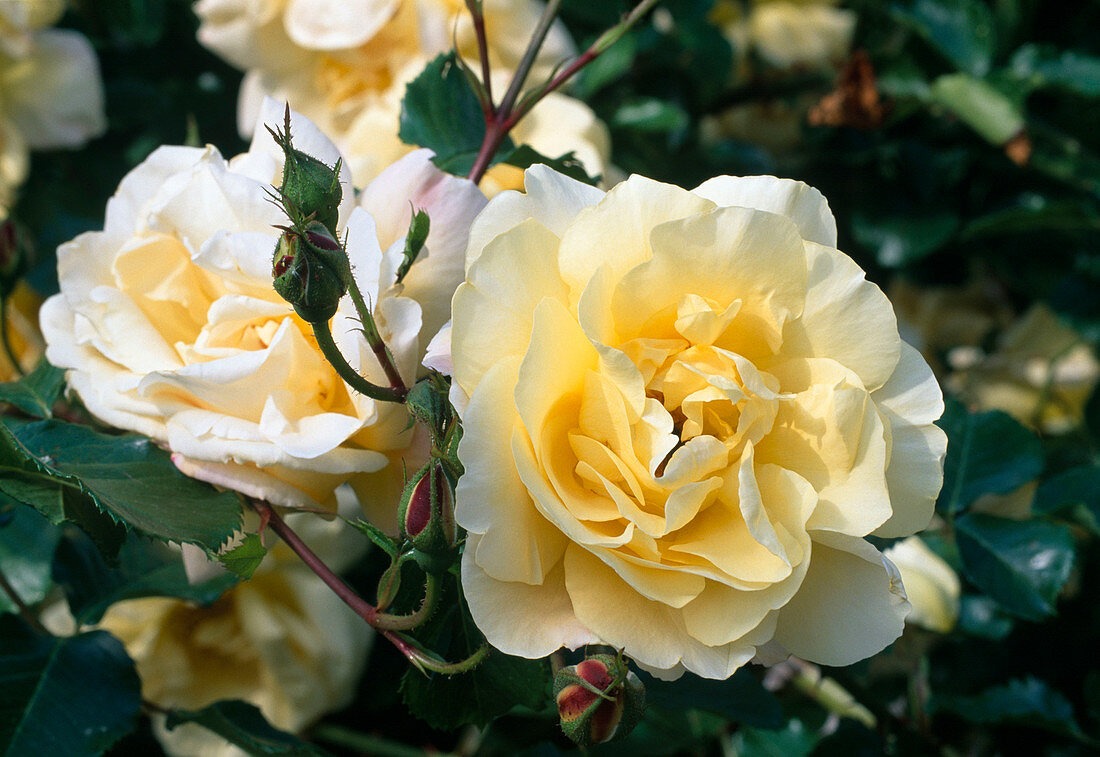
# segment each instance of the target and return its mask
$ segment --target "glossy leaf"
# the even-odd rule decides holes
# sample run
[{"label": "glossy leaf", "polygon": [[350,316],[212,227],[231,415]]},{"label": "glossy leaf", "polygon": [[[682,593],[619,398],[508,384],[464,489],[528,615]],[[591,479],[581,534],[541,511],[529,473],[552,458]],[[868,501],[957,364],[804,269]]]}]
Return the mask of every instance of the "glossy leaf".
[{"label": "glossy leaf", "polygon": [[957,542],[966,575],[977,586],[998,602],[1007,613],[1029,620],[1040,620],[1054,613],[1057,596],[1070,574],[1074,559],[1074,541],[1067,527],[1038,520],[1019,521],[976,513],[960,516],[956,521]]},{"label": "glossy leaf", "polygon": [[119,641],[104,631],[95,631],[66,638],[53,638],[31,634],[12,617],[0,619],[0,754],[12,757],[27,755],[64,755],[70,757],[98,755],[135,726],[141,701],[140,683],[132,662]]},{"label": "glossy leaf", "polygon": [[920,36],[960,70],[979,76],[989,73],[995,45],[995,28],[992,14],[987,4],[979,0],[911,0],[911,2],[895,3],[891,6],[892,15],[915,30]]},{"label": "glossy leaf", "polygon": [[278,729],[269,724],[257,707],[242,701],[222,700],[197,711],[176,710],[169,713],[165,723],[169,730],[186,723],[195,723],[217,734],[251,755],[278,757],[323,757],[328,754],[325,750]]},{"label": "glossy leaf", "polygon": [[[109,436],[82,426],[54,421],[41,421],[23,424],[6,419],[0,431],[0,464],[9,466],[20,480],[40,492],[44,484],[76,490],[90,498],[98,508],[129,527],[166,540],[194,543],[212,550],[224,543],[240,524],[240,506],[235,493],[217,491],[213,487],[185,476],[174,467],[168,454],[146,438],[134,435]],[[4,485],[5,493],[21,498],[10,486]]]},{"label": "glossy leaf", "polygon": [[1100,466],[1089,465],[1070,469],[1044,482],[1037,491],[1033,504],[1034,511],[1040,513],[1057,513],[1067,515],[1088,528],[1096,535],[1100,536]]},{"label": "glossy leaf", "polygon": [[1003,411],[969,413],[959,402],[949,402],[943,416],[937,424],[948,434],[948,449],[944,469],[944,482],[937,505],[941,512],[961,512],[980,496],[987,493],[1006,494],[1036,477],[1043,468],[1042,446],[1035,435]]},{"label": "glossy leaf", "polygon": [[[12,519],[0,529],[0,571],[25,604],[33,605],[45,599],[52,585],[52,570],[53,556],[60,535],[58,529],[31,508],[17,507],[12,511]],[[5,592],[0,592],[0,612],[15,612],[17,608]]]},{"label": "glossy leaf", "polygon": [[242,580],[250,579],[267,554],[267,550],[258,534],[248,534],[240,544],[218,556],[219,562],[226,568]]},{"label": "glossy leaf", "polygon": [[14,382],[0,384],[0,403],[10,403],[24,412],[37,418],[49,418],[52,414],[52,407],[65,385],[65,372],[43,360],[34,370],[19,380]]},{"label": "glossy leaf", "polygon": [[1043,681],[1033,677],[1020,680],[1014,680],[1003,686],[993,687],[975,696],[942,696],[938,702],[938,708],[949,710],[969,721],[979,723],[1009,723],[1034,727],[1057,733],[1075,736],[1084,736],[1075,718],[1073,707],[1067,698]]},{"label": "glossy leaf", "polygon": [[683,709],[699,709],[721,715],[735,722],[762,728],[778,728],[784,723],[782,710],[776,698],[764,688],[755,675],[749,670],[741,668],[728,680],[703,679],[696,676],[684,676],[674,681],[662,681],[642,672],[638,674],[646,688],[648,700],[655,706],[670,710]]}]

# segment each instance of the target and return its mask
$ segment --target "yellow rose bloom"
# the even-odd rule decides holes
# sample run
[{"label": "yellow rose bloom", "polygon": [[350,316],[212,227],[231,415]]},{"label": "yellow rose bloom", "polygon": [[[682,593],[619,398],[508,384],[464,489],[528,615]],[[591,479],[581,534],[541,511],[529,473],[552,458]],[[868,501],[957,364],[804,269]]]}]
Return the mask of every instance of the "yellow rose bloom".
[{"label": "yellow rose bloom", "polygon": [[[454,41],[469,64],[477,69],[477,45],[469,14],[463,0],[201,0],[194,6],[201,23],[198,33],[200,42],[245,72],[237,113],[242,133],[251,133],[264,96],[287,101],[328,133],[346,157],[360,187],[383,168],[414,148],[398,139],[400,106],[406,87],[435,55],[450,50]],[[585,104],[561,94],[544,100],[513,132],[513,138],[553,157],[574,149],[592,175],[605,174],[610,153],[607,131]],[[490,62],[499,75],[516,68],[544,7],[538,0],[487,0],[484,5]],[[561,23],[554,24],[533,68],[529,85],[547,76],[557,64],[575,54],[574,44]],[[498,171],[484,186],[490,194],[500,186],[510,186],[505,170]],[[499,101],[508,79],[494,76],[494,95]],[[555,126],[549,129],[526,124],[535,117]]]},{"label": "yellow rose bloom", "polygon": [[[37,314],[43,300],[41,296],[24,282],[20,282],[6,301],[7,333],[8,341],[24,373],[33,369],[40,359],[44,348],[44,343],[38,327]],[[6,351],[0,349],[0,382],[16,381],[21,375],[11,363]]]},{"label": "yellow rose bloom", "polygon": [[538,658],[560,648],[599,642],[620,648],[644,667],[670,676],[686,670],[710,678],[726,678],[765,646],[823,664],[844,665],[878,652],[900,635],[908,606],[898,572],[864,536],[907,536],[927,526],[940,485],[947,438],[933,423],[943,410],[941,391],[923,358],[900,340],[890,302],[853,261],[836,249],[836,224],[821,193],[801,183],[772,177],[715,177],[691,192],[634,175],[605,194],[537,165],[526,172],[526,194],[506,191],[493,199],[471,228],[466,280],[455,293],[450,344],[454,397],[465,427],[458,454],[466,470],[456,489],[456,520],[469,532],[462,564],[463,588],[474,619],[491,644],[509,654]]},{"label": "yellow rose bloom", "polygon": [[[67,370],[68,383],[94,415],[109,424],[148,435],[172,450],[175,464],[188,475],[287,507],[332,509],[335,488],[357,474],[378,471],[413,441],[404,406],[366,398],[347,387],[317,347],[311,329],[272,288],[272,257],[285,216],[269,199],[271,184],[282,176],[282,153],[261,124],[249,152],[227,162],[215,148],[161,147],[125,178],[108,205],[104,230],[81,235],[58,249],[60,293],[44,303],[41,316],[50,362]],[[357,205],[346,174],[339,225],[354,272],[407,386],[414,382],[426,340],[449,316],[449,299],[461,278],[467,228],[486,200],[471,182],[443,174],[430,163],[428,150],[411,153],[385,171]],[[387,383],[381,367],[359,331],[352,300],[345,296],[332,323],[334,339],[351,366],[376,384]],[[412,205],[427,210],[433,223],[423,256],[400,285],[395,282]],[[292,128],[296,147],[332,166],[341,158],[337,150],[311,123],[295,114]],[[281,123],[283,106],[270,100],[264,123]]]},{"label": "yellow rose bloom", "polygon": [[776,69],[810,68],[828,70],[847,55],[851,46],[857,20],[856,12],[836,7],[836,0],[750,0],[746,13],[742,0],[719,0],[712,11],[711,20],[720,27],[740,57],[745,58],[750,50]]},{"label": "yellow rose bloom", "polygon": [[18,187],[26,178],[29,150],[79,147],[105,130],[104,98],[96,54],[85,37],[75,31],[47,29],[63,14],[65,3],[61,0],[7,0],[0,4],[0,216],[6,216]]},{"label": "yellow rose bloom", "polygon": [[[164,708],[200,709],[222,699],[240,699],[257,706],[275,727],[297,733],[324,714],[344,706],[352,699],[374,632],[280,541],[273,547],[251,579],[235,586],[210,606],[202,607],[177,599],[156,597],[127,600],[112,605],[99,625],[121,640],[137,666],[144,698]],[[310,513],[289,517],[295,528],[333,569],[344,569],[363,553],[363,538],[339,519],[326,522]],[[227,755],[240,753],[221,738],[196,725],[185,725],[169,731],[156,721],[156,734],[171,755]]]},{"label": "yellow rose bloom", "polygon": [[946,633],[952,630],[957,622],[959,611],[960,585],[958,577],[948,564],[927,546],[919,536],[912,536],[889,547],[884,553],[897,567],[902,577],[908,599],[913,609],[905,621],[936,632]]}]

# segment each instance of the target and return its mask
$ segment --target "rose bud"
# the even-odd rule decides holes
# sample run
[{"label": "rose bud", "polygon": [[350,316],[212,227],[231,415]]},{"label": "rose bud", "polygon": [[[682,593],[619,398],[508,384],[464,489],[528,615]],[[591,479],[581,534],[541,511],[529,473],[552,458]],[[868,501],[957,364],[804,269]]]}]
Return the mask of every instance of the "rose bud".
[{"label": "rose bud", "polygon": [[453,487],[441,461],[434,459],[417,472],[407,484],[399,508],[399,520],[402,537],[413,546],[413,556],[424,570],[430,572],[440,572],[448,569],[453,561],[456,530],[453,513]]},{"label": "rose bud", "polygon": [[288,104],[283,128],[269,129],[276,143],[284,151],[284,167],[281,187],[279,191],[288,212],[295,223],[312,217],[334,234],[337,228],[339,208],[342,198],[342,189],[339,179],[340,164],[330,167],[320,160],[293,147],[290,129],[290,112]]},{"label": "rose bud", "polygon": [[590,657],[576,665],[563,668],[556,674],[553,689],[562,729],[566,736],[582,747],[623,738],[630,733],[640,720],[645,711],[645,689],[621,656],[600,654]]},{"label": "rose bud", "polygon": [[300,317],[309,322],[314,323],[328,320],[335,314],[340,300],[346,292],[344,281],[337,270],[301,243],[301,236],[289,231],[282,234],[277,244],[273,257],[273,286],[280,295],[293,306]]}]

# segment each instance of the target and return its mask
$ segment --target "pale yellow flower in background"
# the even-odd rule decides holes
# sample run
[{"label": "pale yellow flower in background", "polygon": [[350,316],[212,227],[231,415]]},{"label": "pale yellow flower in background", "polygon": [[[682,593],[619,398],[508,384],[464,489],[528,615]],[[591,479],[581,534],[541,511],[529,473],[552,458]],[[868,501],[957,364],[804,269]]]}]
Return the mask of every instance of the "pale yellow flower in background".
[{"label": "pale yellow flower in background", "polygon": [[[845,665],[878,652],[900,635],[908,605],[897,570],[863,536],[907,536],[927,526],[941,482],[946,437],[933,423],[944,409],[940,389],[923,358],[900,340],[891,304],[850,258],[836,250],[836,224],[821,193],[801,183],[772,177],[714,178],[691,192],[634,175],[605,194],[537,165],[526,172],[526,194],[506,191],[492,200],[471,229],[466,281],[455,294],[450,340],[454,399],[464,418],[455,518],[469,532],[462,565],[463,588],[475,621],[492,644],[508,654],[539,658],[560,648],[599,642],[621,648],[646,669],[673,676],[684,670],[724,679],[764,647],[827,665]],[[446,363],[435,341],[430,360]]]},{"label": "pale yellow flower in background", "polygon": [[719,0],[712,11],[712,19],[723,31],[738,57],[743,59],[752,52],[776,69],[804,69],[829,70],[846,57],[851,47],[857,19],[854,11],[837,7],[837,0],[750,0],[747,12],[742,0]]},{"label": "pale yellow flower in background", "polygon": [[[99,625],[120,639],[135,662],[144,698],[162,707],[196,710],[223,699],[240,699],[257,706],[275,727],[296,733],[323,715],[347,705],[353,697],[374,632],[282,543],[277,542],[251,579],[232,588],[210,606],[202,607],[180,600],[162,597],[127,600],[111,606]],[[325,521],[311,513],[288,516],[293,527],[332,569],[343,570],[363,555],[365,540],[339,519]],[[185,725],[170,731],[157,719],[154,731],[170,755],[226,757],[245,754],[200,726]]]},{"label": "pale yellow flower in background", "polygon": [[1100,364],[1092,348],[1081,335],[1040,302],[1031,308],[999,337],[995,351],[987,355],[978,348],[957,348],[948,353],[948,362],[955,371],[944,384],[979,409],[1001,409],[1026,424],[1050,434],[1064,433],[1080,425],[1086,403],[1100,380]]},{"label": "pale yellow flower in background", "polygon": [[87,39],[77,32],[44,28],[58,21],[66,4],[58,0],[7,0],[0,4],[0,215],[6,216],[14,200],[17,188],[27,177],[29,150],[79,147],[105,130],[104,99],[97,58]]},{"label": "pale yellow flower in background", "polygon": [[[400,106],[407,85],[436,54],[449,50],[454,40],[465,59],[477,69],[477,47],[466,5],[460,0],[199,0],[194,7],[201,23],[198,33],[200,42],[245,72],[238,107],[238,118],[242,133],[251,133],[262,98],[268,95],[284,101],[317,123],[344,153],[360,187],[397,158],[413,149],[398,138]],[[584,104],[559,94],[540,104],[528,120],[537,118],[554,129],[521,123],[512,135],[517,142],[527,142],[550,158],[575,149],[592,175],[605,173],[609,156],[608,132]],[[537,0],[487,0],[484,5],[493,69],[502,75],[517,65],[544,6]],[[561,23],[555,24],[535,64],[529,84],[547,76],[555,65],[575,54],[575,46]],[[504,93],[503,80],[494,79],[497,100]],[[501,183],[502,170],[486,184],[491,189]]]},{"label": "pale yellow flower in background", "polygon": [[[38,324],[38,311],[43,301],[41,296],[24,282],[20,282],[6,301],[8,341],[24,373],[32,370],[41,358],[45,346]],[[0,382],[16,381],[21,375],[11,363],[5,350],[0,350]]]},{"label": "pale yellow flower in background", "polygon": [[[108,205],[104,230],[84,234],[58,249],[61,292],[46,302],[40,315],[50,362],[67,370],[69,386],[100,421],[148,435],[169,448],[178,467],[188,475],[284,506],[332,509],[334,489],[354,475],[379,470],[414,441],[404,406],[367,399],[347,387],[320,353],[310,328],[272,288],[272,255],[285,215],[267,198],[270,184],[281,180],[282,154],[261,124],[249,152],[226,162],[215,148],[161,147],[126,177]],[[340,226],[356,277],[406,383],[414,381],[428,338],[449,316],[449,298],[460,280],[468,226],[486,200],[471,182],[445,175],[430,164],[428,151],[418,151],[391,167],[365,195],[380,198],[357,207],[346,175]],[[335,340],[352,367],[377,384],[387,380],[360,332],[349,297],[344,299],[332,323]],[[412,205],[429,211],[433,225],[424,253],[402,285],[394,285]],[[296,147],[332,165],[341,156],[309,121],[295,114],[292,129]],[[269,100],[265,123],[282,122],[282,105]]]},{"label": "pale yellow flower in background", "polygon": [[901,574],[908,599],[913,609],[905,621],[936,632],[946,633],[952,630],[957,622],[959,610],[960,583],[957,575],[947,563],[927,546],[919,536],[913,536],[896,543],[884,551],[885,556],[893,562]]}]

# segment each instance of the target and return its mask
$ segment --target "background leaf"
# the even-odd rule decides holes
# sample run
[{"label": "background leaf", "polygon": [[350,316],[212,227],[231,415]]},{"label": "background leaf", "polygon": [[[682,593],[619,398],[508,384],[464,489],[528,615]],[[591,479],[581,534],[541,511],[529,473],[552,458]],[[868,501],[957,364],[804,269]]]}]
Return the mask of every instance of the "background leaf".
[{"label": "background leaf", "polygon": [[121,643],[102,630],[59,639],[33,635],[11,616],[0,618],[0,743],[0,753],[14,757],[29,755],[63,755],[70,757],[98,755],[134,727],[141,702],[139,679]]},{"label": "background leaf", "polygon": [[65,372],[42,360],[34,370],[19,380],[11,383],[0,383],[0,402],[6,402],[33,416],[40,418],[49,418],[52,414],[51,409],[65,385]]},{"label": "background leaf", "polygon": [[166,722],[169,730],[185,723],[195,723],[223,737],[230,743],[253,755],[280,757],[324,757],[329,754],[321,748],[303,741],[293,735],[277,729],[270,725],[257,707],[242,701],[225,700],[217,702],[198,711],[175,710],[169,713]]},{"label": "background leaf", "polygon": [[967,576],[980,588],[992,597],[1009,613],[1030,620],[1040,620],[1054,613],[1057,595],[1069,576],[1074,557],[1074,542],[1069,530],[1063,526],[1036,520],[1019,521],[971,512],[955,521],[958,547]]},{"label": "background leaf", "polygon": [[943,512],[961,512],[980,496],[987,493],[1006,494],[1036,477],[1043,467],[1043,453],[1039,440],[1028,430],[1006,413],[997,410],[971,414],[959,402],[948,402],[945,412],[938,424],[947,433],[949,442],[944,468],[944,482],[936,507]]}]

